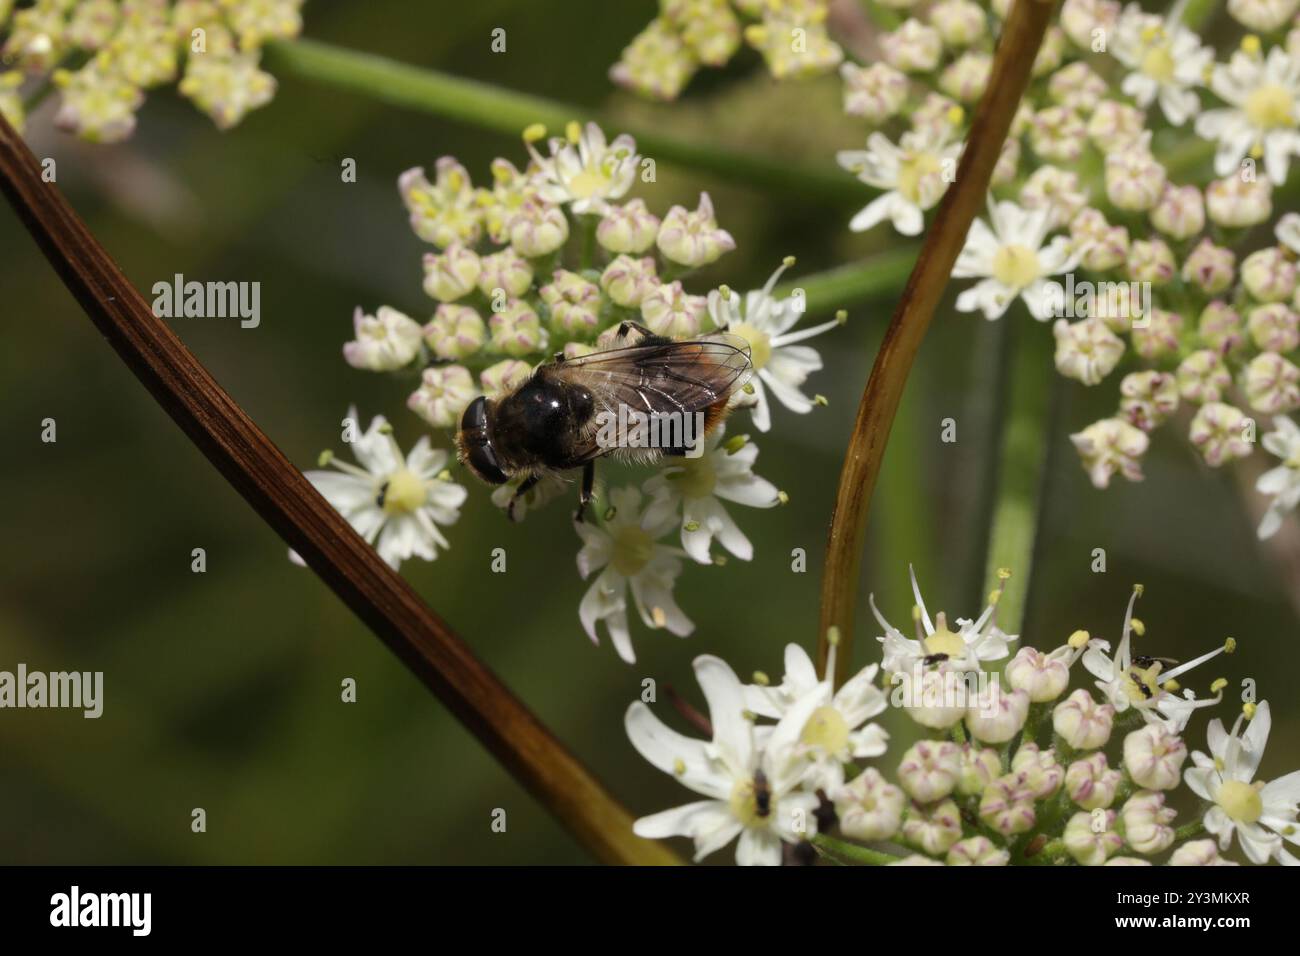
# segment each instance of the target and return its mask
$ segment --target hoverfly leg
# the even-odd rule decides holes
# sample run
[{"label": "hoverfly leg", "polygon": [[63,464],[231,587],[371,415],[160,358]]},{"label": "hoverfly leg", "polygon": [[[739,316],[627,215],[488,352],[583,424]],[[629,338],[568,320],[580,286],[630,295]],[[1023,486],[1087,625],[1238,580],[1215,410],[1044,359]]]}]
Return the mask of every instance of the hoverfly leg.
[{"label": "hoverfly leg", "polygon": [[540,479],[539,475],[534,474],[529,476],[522,481],[511,497],[507,506],[507,519],[513,522],[517,520],[515,516],[515,505],[518,500],[538,483]]},{"label": "hoverfly leg", "polygon": [[630,333],[634,331],[638,333],[643,338],[655,338],[655,334],[646,327],[638,323],[631,321],[622,321],[619,326],[616,338],[620,340],[628,339]]},{"label": "hoverfly leg", "polygon": [[592,497],[594,485],[595,467],[595,461],[587,461],[583,468],[582,484],[580,494],[580,503],[574,520],[582,523],[585,519],[585,511]]}]

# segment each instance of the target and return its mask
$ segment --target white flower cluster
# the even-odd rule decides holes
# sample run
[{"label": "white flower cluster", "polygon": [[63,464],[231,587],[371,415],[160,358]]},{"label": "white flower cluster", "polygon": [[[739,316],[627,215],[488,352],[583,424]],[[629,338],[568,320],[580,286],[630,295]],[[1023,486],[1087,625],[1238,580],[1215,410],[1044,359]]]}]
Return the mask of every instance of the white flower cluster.
[{"label": "white flower cluster", "polygon": [[806,77],[829,72],[843,60],[843,50],[829,38],[826,27],[829,10],[828,0],[660,0],[660,14],[635,37],[610,70],[610,78],[619,85],[652,99],[674,100],[701,67],[722,67],[733,58],[743,40],[760,53],[775,79]]},{"label": "white flower cluster", "polygon": [[[631,704],[624,722],[633,746],[650,762],[704,799],[637,820],[634,832],[647,838],[690,837],[699,860],[737,840],[737,863],[775,865],[801,856],[784,850],[812,843],[839,861],[899,865],[1103,865],[1235,865],[1223,857],[1235,838],[1251,863],[1298,863],[1285,844],[1299,844],[1300,770],[1268,782],[1255,779],[1272,723],[1268,702],[1247,703],[1230,733],[1217,718],[1208,726],[1207,753],[1189,752],[1181,736],[1194,710],[1221,702],[1226,680],[1216,679],[1206,700],[1178,688],[1177,678],[1221,653],[1232,652],[1233,642],[1180,666],[1133,652],[1132,640],[1146,630],[1132,614],[1139,587],[1129,602],[1117,649],[1078,630],[1060,647],[1046,653],[1024,645],[994,673],[986,666],[1005,659],[1016,640],[995,625],[998,589],[981,617],[950,630],[942,613],[931,619],[914,580],[916,638],[907,638],[878,614],[884,658],[833,690],[835,641],[824,678],[797,644],[786,648],[784,679],[775,686],[760,674],[747,686],[716,657],[699,657],[694,668],[708,706],[708,740],[693,739],[668,727],[645,702]],[[890,738],[874,720],[891,704],[903,708],[926,735],[900,754],[893,783],[871,762],[885,756]],[[1199,819],[1176,830],[1167,795],[1182,782],[1205,802]],[[1069,690],[1071,667],[1078,661],[1095,679],[1095,690]]]},{"label": "white flower cluster", "polygon": [[[682,340],[723,329],[747,342],[755,375],[734,403],[748,408],[757,431],[770,430],[772,400],[797,413],[809,413],[818,402],[802,391],[808,376],[823,367],[819,354],[801,341],[838,326],[845,316],[811,328],[795,329],[803,314],[803,296],[778,297],[775,285],[794,259],[787,259],[762,288],[742,296],[723,286],[701,295],[689,291],[684,280],[735,247],[731,235],[719,226],[708,194],[701,194],[695,210],[675,205],[660,217],[631,192],[638,183],[654,183],[654,163],[641,157],[627,134],[608,141],[597,125],[572,123],[564,136],[548,139],[539,127],[524,131],[530,161],[522,171],[505,158],[492,162],[492,185],[475,188],[466,169],[451,156],[438,160],[432,181],[419,167],[401,175],[398,186],[415,234],[436,248],[424,257],[424,292],[438,304],[424,324],[390,306],[354,313],[354,338],[343,346],[344,359],[354,368],[420,376],[406,405],[430,427],[453,430],[475,397],[500,398],[558,353],[569,359],[611,347],[623,322],[638,323],[656,335]],[[628,615],[628,594],[646,626],[684,636],[694,626],[672,597],[685,557],[702,564],[723,563],[712,544],[745,561],[754,548],[723,504],[770,508],[785,498],[773,485],[751,472],[759,449],[744,433],[727,437],[721,425],[709,432],[699,458],[667,458],[641,486],[613,489],[592,520],[574,525],[583,542],[577,561],[582,578],[594,578],[578,609],[583,626],[594,642],[602,621],[620,657],[633,661]],[[562,493],[566,482],[550,477],[527,489],[512,508],[517,519]],[[523,475],[496,488],[491,499],[504,509],[515,495]],[[368,507],[354,523],[365,534],[376,529],[374,510]],[[679,529],[680,548],[660,540]],[[348,501],[331,499],[348,515]]]},{"label": "white flower cluster", "polygon": [[[1090,386],[1100,383],[1130,355],[1142,366],[1122,377],[1117,412],[1071,436],[1094,485],[1105,488],[1115,475],[1138,481],[1151,432],[1184,406],[1193,406],[1187,436],[1210,466],[1250,455],[1257,442],[1257,414],[1275,418],[1263,445],[1283,460],[1258,483],[1273,500],[1258,530],[1262,538],[1274,533],[1300,500],[1300,429],[1284,414],[1300,409],[1300,217],[1290,212],[1276,224],[1277,245],[1251,250],[1249,230],[1270,221],[1300,147],[1300,4],[1291,0],[1232,0],[1227,12],[1249,31],[1234,49],[1220,54],[1183,22],[1184,2],[1162,16],[1109,0],[1065,0],[1059,26],[1051,26],[1032,72],[1037,79],[1023,100],[993,177],[988,221],[976,220],[953,275],[979,280],[957,298],[957,309],[999,319],[1018,298],[1038,321],[1054,319],[1055,365],[1061,374]],[[839,163],[882,193],[851,220],[851,229],[866,230],[888,219],[901,234],[917,235],[955,176],[969,105],[985,91],[996,33],[974,0],[910,5],[911,18],[882,38],[882,62],[842,65],[845,111],[872,126],[865,150],[841,152]],[[1179,182],[1200,156],[1218,179]],[[1163,157],[1152,151],[1157,131]]]},{"label": "white flower cluster", "polygon": [[26,120],[25,96],[38,97],[45,83],[52,83],[62,94],[55,125],[93,142],[116,142],[131,136],[147,90],[179,80],[177,89],[224,130],[234,126],[250,111],[268,103],[275,93],[275,79],[259,69],[261,46],[269,39],[296,37],[302,29],[301,0],[39,0],[15,10],[12,0],[0,0],[0,63],[14,68],[0,74],[0,113],[21,132]]}]

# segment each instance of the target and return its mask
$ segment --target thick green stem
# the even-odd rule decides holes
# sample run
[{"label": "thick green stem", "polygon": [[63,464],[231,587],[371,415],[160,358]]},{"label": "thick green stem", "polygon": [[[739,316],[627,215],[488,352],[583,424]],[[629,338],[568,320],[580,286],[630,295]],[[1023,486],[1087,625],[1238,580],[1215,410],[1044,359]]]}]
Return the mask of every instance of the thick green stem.
[{"label": "thick green stem", "polygon": [[395,105],[411,108],[516,137],[527,127],[540,122],[553,132],[562,131],[573,120],[594,120],[609,132],[630,132],[644,156],[716,175],[720,178],[827,204],[850,205],[867,200],[874,192],[828,162],[810,168],[708,143],[679,139],[653,129],[632,127],[590,108],[550,100],[316,41],[301,39],[290,42],[277,41],[266,45],[271,69]]}]

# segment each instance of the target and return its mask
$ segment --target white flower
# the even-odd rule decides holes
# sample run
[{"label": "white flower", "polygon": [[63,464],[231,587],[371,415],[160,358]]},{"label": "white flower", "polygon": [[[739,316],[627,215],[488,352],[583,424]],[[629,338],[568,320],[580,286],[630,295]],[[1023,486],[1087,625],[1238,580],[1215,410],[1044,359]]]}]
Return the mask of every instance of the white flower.
[{"label": "white flower", "polygon": [[641,494],[636,488],[619,488],[610,492],[613,515],[601,526],[586,522],[575,522],[575,527],[584,544],[577,557],[578,570],[584,579],[600,571],[579,604],[579,618],[592,643],[599,643],[596,624],[603,619],[620,658],[631,664],[635,661],[628,624],[626,592],[630,586],[637,611],[648,628],[663,628],[680,637],[692,633],[694,625],[675,602],[672,591],[681,567],[680,552],[656,542],[676,525],[676,514],[659,515],[656,524],[640,513]]},{"label": "white flower", "polygon": [[1216,698],[1196,702],[1193,697],[1177,698],[1167,689],[1169,682],[1222,653],[1231,653],[1236,647],[1231,638],[1221,647],[1165,671],[1163,660],[1133,654],[1131,650],[1134,605],[1142,589],[1135,587],[1127,606],[1120,640],[1113,658],[1109,656],[1110,644],[1102,640],[1092,640],[1082,658],[1082,665],[1097,679],[1095,684],[1118,713],[1122,713],[1132,707],[1138,710],[1147,722],[1160,724],[1175,733],[1181,732],[1194,708],[1218,703]]},{"label": "white flower", "polygon": [[904,132],[897,147],[881,132],[872,133],[868,138],[866,150],[843,150],[836,155],[838,163],[867,184],[886,191],[857,213],[850,222],[850,230],[857,232],[866,231],[888,218],[900,234],[917,236],[924,227],[924,212],[936,205],[948,187],[962,149],[962,143],[951,139],[956,127],[951,123],[939,123]]},{"label": "white flower", "polygon": [[757,445],[746,441],[722,443],[725,427],[719,427],[704,439],[702,453],[697,457],[668,458],[662,471],[644,484],[643,489],[652,499],[647,509],[647,521],[653,525],[666,517],[674,519],[681,506],[681,546],[697,563],[712,563],[711,547],[714,537],[730,553],[743,560],[752,560],[753,546],[725,509],[724,500],[751,507],[768,508],[778,504],[778,490],[769,482],[753,474],[752,469],[758,453]]},{"label": "white flower", "polygon": [[1276,185],[1285,184],[1291,155],[1300,154],[1300,132],[1296,128],[1300,121],[1300,60],[1279,46],[1271,49],[1266,57],[1243,49],[1234,54],[1228,65],[1215,69],[1210,88],[1230,106],[1204,112],[1196,120],[1197,135],[1219,142],[1214,165],[1218,176],[1233,174],[1247,155],[1263,159],[1268,178]]},{"label": "white flower", "polygon": [[832,686],[835,669],[835,647],[831,648],[824,677],[818,680],[812,660],[800,646],[792,643],[785,648],[785,672],[781,683],[775,687],[757,684],[744,687],[746,708],[759,716],[783,719],[791,711],[803,708],[808,697],[817,703],[798,733],[799,752],[813,763],[808,776],[813,786],[832,791],[842,786],[845,778],[843,764],[856,758],[878,757],[886,751],[888,734],[876,724],[867,722],[887,709],[885,694],[874,684],[879,668],[870,664],[835,691]]},{"label": "white flower", "polygon": [[925,629],[915,640],[907,638],[886,620],[875,605],[873,595],[868,597],[872,611],[885,634],[876,638],[883,646],[883,666],[887,672],[906,672],[942,654],[942,662],[958,670],[979,670],[981,662],[1001,660],[1010,652],[1008,645],[1017,640],[1017,636],[1005,634],[993,621],[999,592],[994,592],[994,598],[976,621],[957,618],[958,631],[949,630],[944,612],[939,612],[933,622],[926,608],[913,570],[909,567],[918,627]]},{"label": "white flower", "polygon": [[630,188],[635,180],[639,160],[634,139],[625,133],[607,144],[604,134],[596,124],[589,122],[584,129],[574,121],[566,131],[567,138],[554,137],[549,142],[550,158],[543,158],[529,144],[529,150],[538,169],[536,180],[539,194],[547,201],[558,205],[568,203],[575,214],[593,213],[604,214],[609,208],[608,201],[621,198]]},{"label": "white flower", "polygon": [[1283,416],[1274,417],[1274,430],[1265,434],[1262,440],[1263,447],[1271,454],[1281,459],[1281,463],[1260,476],[1255,487],[1259,493],[1272,496],[1272,500],[1258,527],[1258,536],[1262,539],[1270,537],[1281,527],[1282,518],[1300,505],[1300,429],[1291,418]]},{"label": "white flower", "polygon": [[861,117],[874,124],[880,123],[897,113],[905,101],[909,85],[907,76],[884,62],[876,62],[865,68],[846,62],[840,66],[840,74],[844,85],[843,96],[844,111],[849,115]]},{"label": "white flower", "polygon": [[[437,526],[455,524],[468,493],[465,488],[452,482],[445,471],[449,458],[447,451],[432,448],[427,437],[421,437],[408,454],[403,455],[384,416],[375,416],[366,432],[349,442],[359,466],[336,459],[330,454],[322,455],[322,462],[337,470],[308,470],[304,476],[377,552],[394,569],[414,556],[433,562],[439,547],[446,550],[450,546]],[[347,413],[350,423],[360,423],[354,408]],[[290,557],[301,564],[301,559],[291,552]]]},{"label": "white flower", "polygon": [[[1299,862],[1283,847],[1283,840],[1300,844],[1300,828],[1296,824],[1297,806],[1300,802],[1300,770],[1266,783],[1254,780],[1267,743],[1271,727],[1271,713],[1267,700],[1256,705],[1246,705],[1229,734],[1217,717],[1207,727],[1208,755],[1199,751],[1193,752],[1192,759],[1196,766],[1184,771],[1184,781],[1196,795],[1215,804],[1205,814],[1204,824],[1207,831],[1218,838],[1219,850],[1228,850],[1235,832],[1248,858],[1258,865],[1275,857],[1285,865],[1295,865]],[[1243,719],[1249,715],[1251,719],[1244,733],[1240,730]]]},{"label": "white flower", "polygon": [[808,767],[797,755],[799,734],[817,704],[811,696],[789,711],[771,732],[761,750],[756,744],[753,725],[746,715],[742,685],[730,667],[717,657],[701,656],[694,661],[695,674],[707,701],[713,736],[711,742],[687,737],[667,727],[642,701],[633,702],[625,716],[625,727],[632,744],[645,759],[706,799],[638,819],[632,828],[637,835],[653,839],[684,835],[694,840],[697,862],[739,837],[735,861],[741,865],[780,865],[782,842],[795,843],[815,832],[817,796],[798,791]]},{"label": "white flower", "polygon": [[1104,321],[1098,318],[1087,318],[1074,323],[1060,318],[1053,327],[1056,343],[1054,365],[1063,376],[1075,379],[1089,386],[1098,384],[1115,368],[1125,352],[1125,343],[1109,329]]},{"label": "white flower", "polygon": [[1042,322],[1051,317],[1050,297],[1046,293],[1047,278],[1073,269],[1078,258],[1066,236],[1058,236],[1044,247],[1052,216],[1050,207],[1027,211],[1009,200],[989,205],[991,228],[980,218],[974,222],[952,273],[957,278],[979,277],[983,280],[958,295],[956,306],[959,311],[969,312],[979,310],[989,319],[1000,318],[1018,294],[1032,315]]},{"label": "white flower", "polygon": [[1120,88],[1146,110],[1157,99],[1165,116],[1172,125],[1179,126],[1199,110],[1199,100],[1193,88],[1203,85],[1206,69],[1213,62],[1214,50],[1209,47],[1203,47],[1197,35],[1180,23],[1182,4],[1165,20],[1158,16],[1146,13],[1134,2],[1123,10],[1108,51],[1130,70]]},{"label": "white flower", "polygon": [[388,306],[380,306],[375,315],[368,315],[358,306],[354,313],[355,340],[343,344],[343,353],[346,363],[355,368],[376,371],[392,371],[403,367],[410,363],[418,353],[422,335],[422,328],[410,317]]},{"label": "white flower", "polygon": [[756,373],[748,382],[753,391],[746,404],[752,404],[753,423],[761,432],[770,430],[771,420],[767,390],[787,409],[800,414],[810,413],[815,403],[799,390],[810,373],[821,369],[823,363],[817,352],[810,347],[795,344],[842,324],[840,318],[809,328],[792,331],[802,315],[802,299],[794,297],[778,300],[771,294],[781,275],[795,260],[789,256],[772,275],[762,289],[748,292],[743,298],[732,290],[713,290],[708,294],[707,309],[717,328],[739,335],[750,344],[752,366]]}]

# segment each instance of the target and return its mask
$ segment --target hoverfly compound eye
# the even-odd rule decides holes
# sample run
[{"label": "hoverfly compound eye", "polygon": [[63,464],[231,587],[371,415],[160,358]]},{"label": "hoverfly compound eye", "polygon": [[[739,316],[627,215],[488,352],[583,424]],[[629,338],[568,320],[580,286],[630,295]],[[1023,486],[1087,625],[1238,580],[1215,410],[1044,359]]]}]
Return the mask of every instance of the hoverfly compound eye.
[{"label": "hoverfly compound eye", "polygon": [[458,437],[463,461],[484,481],[493,484],[504,484],[509,478],[502,469],[492,446],[490,436],[488,403],[485,397],[480,396],[469,404],[462,416],[460,433]]}]

